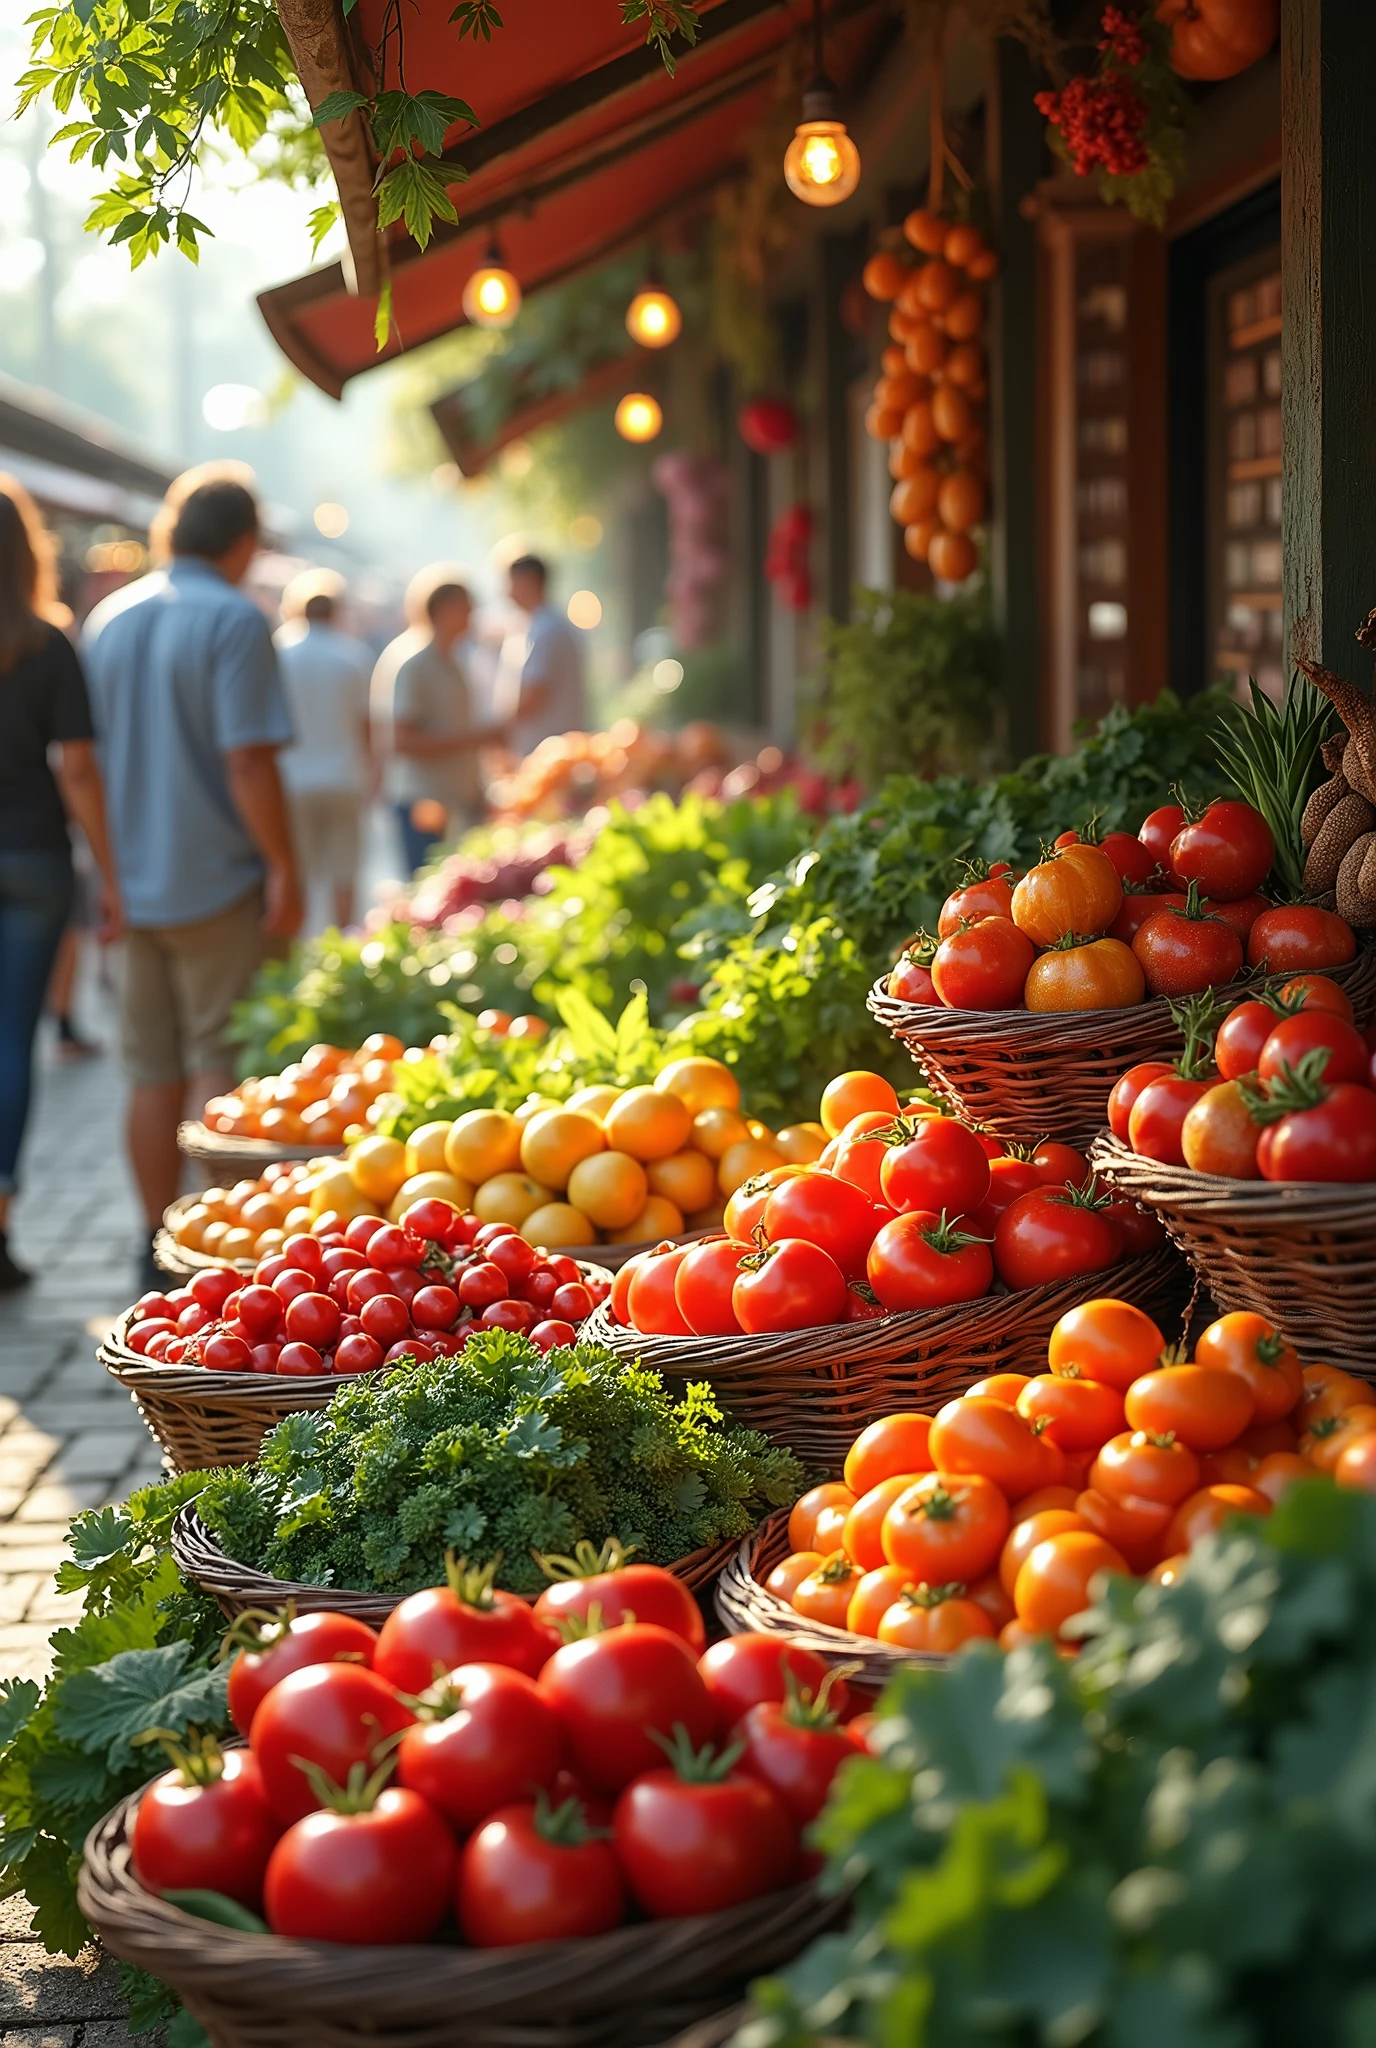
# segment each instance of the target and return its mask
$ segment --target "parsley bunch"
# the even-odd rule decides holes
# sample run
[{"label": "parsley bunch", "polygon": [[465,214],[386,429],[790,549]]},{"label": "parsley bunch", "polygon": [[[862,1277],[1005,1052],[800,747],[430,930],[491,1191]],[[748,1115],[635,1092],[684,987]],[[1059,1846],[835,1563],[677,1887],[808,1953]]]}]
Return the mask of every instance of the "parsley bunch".
[{"label": "parsley bunch", "polygon": [[585,1343],[542,1354],[525,1338],[494,1330],[470,1341],[462,1354],[343,1386],[326,1411],[286,1418],[265,1440],[257,1466],[213,1475],[200,1498],[198,1510],[229,1555],[284,1579],[363,1590],[411,1591],[443,1580],[445,1550],[457,1550],[479,1565],[501,1555],[500,1583],[516,1592],[536,1591],[544,1582],[533,1551],[568,1553],[585,1537],[597,1547],[609,1536],[636,1546],[639,1560],[667,1564],[700,1547],[747,1533],[768,1509],[796,1499],[805,1477],[796,1456],[750,1431],[726,1428],[709,1386],[691,1383],[676,1403],[656,1374]]}]

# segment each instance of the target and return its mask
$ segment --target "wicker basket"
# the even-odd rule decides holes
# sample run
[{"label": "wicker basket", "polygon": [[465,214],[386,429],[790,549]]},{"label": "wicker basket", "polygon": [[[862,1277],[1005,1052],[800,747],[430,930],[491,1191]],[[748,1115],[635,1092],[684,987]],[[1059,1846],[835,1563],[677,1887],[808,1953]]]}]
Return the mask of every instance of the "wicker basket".
[{"label": "wicker basket", "polygon": [[[248,1609],[277,1609],[292,1601],[300,1612],[323,1611],[347,1613],[377,1627],[407,1595],[365,1592],[282,1581],[227,1557],[191,1505],[180,1510],[172,1527],[171,1548],[180,1573],[214,1598],[229,1619]],[[735,1538],[694,1551],[667,1568],[694,1592],[711,1582],[736,1552]]]},{"label": "wicker basket", "polygon": [[317,1142],[300,1145],[286,1145],[259,1137],[243,1137],[213,1132],[200,1120],[187,1120],[178,1126],[178,1146],[183,1156],[231,1180],[259,1176],[269,1165],[343,1156],[345,1145]]},{"label": "wicker basket", "polygon": [[177,1473],[253,1462],[265,1435],[289,1414],[323,1408],[347,1380],[335,1375],[293,1377],[259,1373],[210,1372],[199,1366],[171,1365],[150,1361],[129,1350],[122,1341],[130,1323],[126,1314],[99,1347],[96,1356],[105,1370],[129,1392],[143,1421]]},{"label": "wicker basket", "polygon": [[1276,1184],[1215,1176],[1141,1157],[1104,1130],[1091,1151],[1096,1172],[1112,1187],[1154,1211],[1222,1309],[1248,1309],[1270,1318],[1297,1347],[1306,1363],[1333,1362],[1376,1379],[1376,1184],[1302,1183]]},{"label": "wicker basket", "polygon": [[845,1915],[845,1901],[823,1897],[813,1885],[795,1886],[724,1913],[626,1926],[604,1936],[504,1950],[473,1950],[457,1945],[351,1947],[239,1933],[189,1915],[140,1887],[132,1875],[129,1837],[138,1796],[133,1794],[93,1828],[86,1841],[79,1890],[80,1908],[108,1950],[169,1984],[204,2027],[214,2048],[656,2048],[681,2029],[739,1999],[751,1978],[780,1967]]},{"label": "wicker basket", "polygon": [[743,1541],[717,1581],[714,1606],[728,1633],[759,1633],[782,1636],[834,1664],[857,1665],[853,1683],[876,1694],[900,1667],[907,1665],[943,1666],[951,1660],[943,1654],[903,1650],[858,1634],[807,1619],[764,1587],[769,1572],[790,1553],[787,1510],[780,1510]]},{"label": "wicker basket", "polygon": [[[1181,1039],[1165,999],[1153,999],[1127,1008],[1073,1013],[1033,1014],[1023,1010],[989,1012],[951,1009],[901,1002],[887,995],[887,977],[880,977],[869,993],[868,1008],[921,1066],[934,1093],[955,1113],[981,1124],[1000,1137],[1022,1140],[1049,1133],[1070,1144],[1088,1144],[1103,1126],[1108,1094],[1125,1069],[1144,1060],[1175,1058]],[[1376,1011],[1376,946],[1362,946],[1350,964],[1325,971],[1345,989],[1359,1024],[1368,1023]],[[1254,984],[1237,984],[1237,998],[1242,1001]]]},{"label": "wicker basket", "polygon": [[1004,1370],[1043,1370],[1049,1333],[1061,1315],[1093,1292],[1125,1299],[1168,1321],[1185,1302],[1188,1272],[1169,1245],[1146,1257],[1121,1264],[1084,1280],[987,1296],[956,1307],[782,1334],[720,1338],[644,1336],[613,1321],[604,1303],[583,1327],[586,1337],[664,1374],[709,1380],[732,1420],[793,1448],[803,1460],[839,1472],[852,1441],[865,1424],[897,1409],[931,1410],[988,1374]]},{"label": "wicker basket", "polygon": [[675,2037],[664,2048],[726,2048],[740,2028],[751,2015],[752,2008],[747,2004],[737,2004],[698,2023]]}]

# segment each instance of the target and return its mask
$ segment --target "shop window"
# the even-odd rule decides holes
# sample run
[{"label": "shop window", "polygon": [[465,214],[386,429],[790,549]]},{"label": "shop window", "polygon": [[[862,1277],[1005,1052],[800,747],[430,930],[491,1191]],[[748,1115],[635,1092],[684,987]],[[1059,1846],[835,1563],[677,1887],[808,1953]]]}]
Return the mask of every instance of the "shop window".
[{"label": "shop window", "polygon": [[1243,691],[1250,675],[1278,699],[1285,681],[1281,656],[1281,415],[1278,401],[1281,288],[1278,247],[1272,246],[1216,273],[1208,288],[1208,358],[1206,402],[1209,450],[1207,575],[1208,639],[1211,672]]}]

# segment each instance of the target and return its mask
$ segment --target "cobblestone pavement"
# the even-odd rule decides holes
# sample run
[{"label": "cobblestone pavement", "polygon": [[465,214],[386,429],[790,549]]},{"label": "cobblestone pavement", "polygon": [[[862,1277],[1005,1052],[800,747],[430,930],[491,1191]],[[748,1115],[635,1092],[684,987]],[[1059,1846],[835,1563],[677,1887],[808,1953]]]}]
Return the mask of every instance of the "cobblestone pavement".
[{"label": "cobblestone pavement", "polygon": [[[52,1585],[68,1519],[76,1510],[122,1499],[133,1488],[159,1476],[159,1455],[126,1395],[108,1378],[94,1357],[97,1340],[133,1295],[141,1223],[121,1148],[123,1088],[113,1057],[60,1066],[45,1044],[11,1234],[15,1256],[37,1274],[32,1286],[0,1299],[0,1675],[43,1677],[48,1667],[48,1634],[81,1604]],[[129,2048],[113,1961],[89,1950],[74,1962],[49,1957],[30,1934],[27,1905],[17,1899],[0,1904],[0,2040],[6,2048]]]}]

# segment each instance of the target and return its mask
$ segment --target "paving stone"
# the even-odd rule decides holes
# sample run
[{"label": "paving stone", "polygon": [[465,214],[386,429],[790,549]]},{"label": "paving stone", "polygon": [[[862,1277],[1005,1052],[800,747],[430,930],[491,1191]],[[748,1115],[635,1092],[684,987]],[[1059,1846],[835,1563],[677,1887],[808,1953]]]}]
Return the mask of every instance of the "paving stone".
[{"label": "paving stone", "polygon": [[[120,2016],[124,2010],[118,1992],[117,1966],[112,1958],[99,1958],[95,1948],[86,1949],[75,1961],[49,1955],[40,1942],[29,1940],[7,1946],[4,1975],[0,1980],[0,2019],[29,2020],[68,2025]],[[3,2037],[7,2048],[10,2037],[7,2029]]]},{"label": "paving stone", "polygon": [[40,2026],[34,2028],[6,2029],[3,2035],[4,2048],[77,2048],[78,2029],[71,2027],[53,2027]]},{"label": "paving stone", "polygon": [[14,1514],[14,1521],[21,1525],[27,1522],[50,1522],[56,1519],[70,1520],[71,1516],[82,1509],[102,1505],[108,1497],[108,1482],[100,1477],[76,1482],[69,1486],[45,1482],[33,1489],[19,1505]]},{"label": "paving stone", "polygon": [[31,1440],[11,1450],[4,1438],[0,1436],[0,1486],[29,1486],[40,1475],[51,1461],[52,1449]]},{"label": "paving stone", "polygon": [[[49,1575],[39,1572],[12,1573],[7,1571],[0,1579],[0,1627],[24,1622],[31,1604],[49,1582]],[[43,1618],[35,1615],[33,1619]]]},{"label": "paving stone", "polygon": [[[62,1446],[48,1476],[55,1482],[65,1484],[93,1476],[109,1473],[118,1475],[134,1458],[147,1438],[146,1430],[133,1413],[121,1409],[118,1422],[112,1420],[109,1427],[82,1431]],[[4,1479],[3,1458],[0,1458],[0,1484]]]},{"label": "paving stone", "polygon": [[48,1629],[73,1625],[80,1617],[83,1606],[82,1593],[60,1593],[49,1583],[40,1587],[23,1618],[26,1623],[41,1623]]}]

